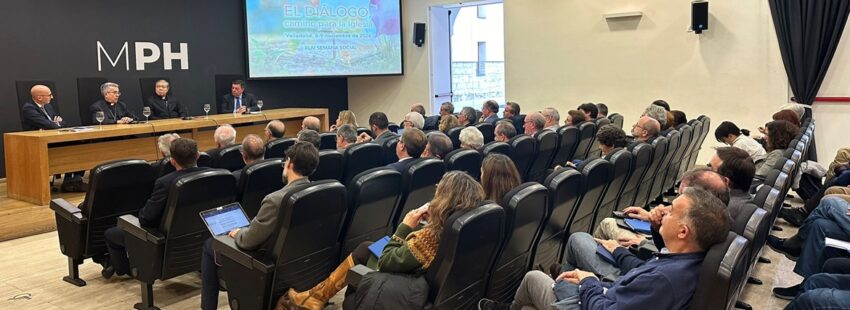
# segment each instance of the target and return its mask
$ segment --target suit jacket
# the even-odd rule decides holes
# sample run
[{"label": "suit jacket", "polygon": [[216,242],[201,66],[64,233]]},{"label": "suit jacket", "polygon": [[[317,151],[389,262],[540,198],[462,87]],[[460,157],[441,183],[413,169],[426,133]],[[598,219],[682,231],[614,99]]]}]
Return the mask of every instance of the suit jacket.
[{"label": "suit jacket", "polygon": [[[227,94],[222,97],[220,104],[219,102],[218,111],[219,114],[232,113],[234,112],[235,99],[231,94]],[[257,99],[253,94],[247,93],[243,93],[242,96],[241,105],[245,107],[247,112],[258,110],[254,107],[256,107],[256,103]]]},{"label": "suit jacket", "polygon": [[21,109],[21,118],[24,130],[51,129],[56,129],[66,125],[64,122],[58,124],[52,121],[57,115],[51,105],[47,104],[43,106],[47,114],[47,115],[38,108],[37,104],[30,102],[26,102]]},{"label": "suit jacket", "polygon": [[179,177],[193,173],[210,169],[205,167],[192,167],[167,174],[157,179],[155,182],[152,194],[143,207],[140,209],[138,218],[141,226],[146,227],[158,228],[160,224],[166,205],[169,192],[171,187]]},{"label": "suit jacket", "polygon": [[440,115],[432,115],[434,116],[429,116],[425,118],[424,122],[423,131],[439,130],[438,129],[438,128],[440,120]]},{"label": "suit jacket", "polygon": [[523,128],[524,123],[525,115],[519,115],[509,118],[504,118],[507,120],[511,121],[513,124],[516,130],[518,135],[520,134],[524,134],[524,126]]},{"label": "suit jacket", "polygon": [[178,118],[187,116],[187,113],[178,99],[170,95],[168,95],[164,98],[159,96],[155,95],[149,97],[144,103],[144,107],[150,107],[151,111],[150,120],[162,119]]},{"label": "suit jacket", "polygon": [[279,211],[284,195],[288,192],[288,188],[299,185],[309,183],[309,179],[305,177],[289,183],[281,189],[271,193],[264,198],[257,214],[251,221],[249,226],[238,231],[235,238],[235,243],[240,249],[249,250],[253,250],[261,246],[274,232],[278,218]]},{"label": "suit jacket", "polygon": [[92,124],[98,124],[96,117],[96,112],[100,111],[104,111],[104,119],[102,124],[116,124],[121,118],[126,117],[136,119],[133,113],[128,110],[125,103],[119,100],[114,106],[110,106],[105,100],[101,99],[94,103],[90,107],[90,111],[92,116],[91,120]]},{"label": "suit jacket", "polygon": [[407,170],[416,162],[415,158],[409,157],[407,158],[391,164],[387,165],[387,167],[394,169],[402,174],[403,177],[407,175]]},{"label": "suit jacket", "polygon": [[373,142],[382,145],[387,141],[393,138],[398,137],[398,135],[388,130],[387,130],[373,140]]},{"label": "suit jacket", "polygon": [[488,117],[482,120],[481,122],[485,122],[495,126],[496,122],[499,120],[498,116],[494,113]]}]

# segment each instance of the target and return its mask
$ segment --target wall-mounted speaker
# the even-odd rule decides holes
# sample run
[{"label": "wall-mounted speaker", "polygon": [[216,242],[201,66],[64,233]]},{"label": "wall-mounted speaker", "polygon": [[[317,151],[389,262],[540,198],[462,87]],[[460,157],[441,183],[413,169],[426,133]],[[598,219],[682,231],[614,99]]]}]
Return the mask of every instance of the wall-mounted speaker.
[{"label": "wall-mounted speaker", "polygon": [[420,47],[424,44],[425,40],[426,24],[424,23],[414,23],[414,34],[413,36],[414,40],[414,44]]},{"label": "wall-mounted speaker", "polygon": [[692,2],[692,13],[691,28],[696,34],[700,34],[704,30],[708,30],[708,2],[698,1],[700,2]]}]

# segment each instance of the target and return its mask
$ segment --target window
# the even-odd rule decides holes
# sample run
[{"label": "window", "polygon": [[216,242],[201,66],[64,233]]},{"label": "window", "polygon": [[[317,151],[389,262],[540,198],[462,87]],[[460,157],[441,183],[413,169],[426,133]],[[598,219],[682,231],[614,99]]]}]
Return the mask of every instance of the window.
[{"label": "window", "polygon": [[483,42],[479,41],[478,44],[478,51],[477,72],[477,76],[482,76],[486,75],[486,68],[485,64],[486,60],[486,42]]},{"label": "window", "polygon": [[484,5],[480,5],[476,7],[477,9],[477,18],[482,19],[487,19],[486,8]]}]

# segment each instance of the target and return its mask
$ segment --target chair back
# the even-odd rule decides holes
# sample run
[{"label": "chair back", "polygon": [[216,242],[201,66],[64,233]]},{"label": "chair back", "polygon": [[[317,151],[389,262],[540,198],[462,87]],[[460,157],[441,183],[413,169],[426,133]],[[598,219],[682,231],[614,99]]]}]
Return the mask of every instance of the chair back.
[{"label": "chair back", "polygon": [[556,132],[549,130],[543,130],[536,135],[536,155],[528,173],[527,179],[531,181],[542,181],[546,176],[546,171],[552,167],[552,161],[558,149],[559,136]]},{"label": "chair back", "polygon": [[200,167],[206,167],[211,168],[213,163],[213,159],[212,158],[208,153],[204,152],[199,152],[199,156],[197,162],[197,166]]},{"label": "chair back", "polygon": [[729,232],[726,240],[713,246],[707,253],[701,265],[699,278],[696,289],[690,303],[690,309],[694,310],[711,309],[733,309],[736,301],[735,297],[736,281],[745,268],[744,260],[748,243],[745,238]]},{"label": "chair back", "polygon": [[512,148],[511,158],[514,162],[518,171],[523,179],[527,177],[529,169],[536,156],[535,139],[527,135],[518,135],[508,141]]},{"label": "chair back", "polygon": [[265,145],[265,149],[264,158],[268,159],[273,158],[284,158],[286,150],[297,142],[296,138],[279,138],[269,142]]},{"label": "chair back", "polygon": [[574,159],[582,160],[586,159],[592,147],[593,142],[595,139],[596,128],[596,124],[592,122],[584,122],[579,127],[579,142],[574,153],[573,158]]},{"label": "chair back", "polygon": [[214,162],[214,167],[224,169],[231,171],[239,170],[245,167],[245,163],[242,157],[241,150],[241,145],[237,144],[224,148],[220,152],[220,156]]},{"label": "chair back", "polygon": [[581,200],[583,193],[583,178],[582,173],[574,169],[565,169],[554,172],[548,176],[544,183],[548,190],[549,196],[549,209],[547,219],[541,230],[541,235],[535,249],[533,266],[549,266],[554,263],[559,263],[561,255],[567,236],[567,226],[568,222],[575,212],[577,203]]},{"label": "chair back", "polygon": [[595,227],[605,218],[610,216],[612,212],[618,209],[617,203],[625,188],[625,183],[632,169],[632,153],[624,148],[608,156],[607,160],[613,165],[613,174],[605,195],[601,197],[600,205],[593,221],[593,227]]},{"label": "chair back", "polygon": [[552,162],[553,165],[563,165],[568,161],[572,160],[573,157],[578,146],[580,130],[574,126],[564,126],[558,129],[559,141],[559,145],[558,150],[555,155]]},{"label": "chair back", "polygon": [[617,113],[614,113],[610,115],[607,118],[611,120],[612,124],[616,125],[617,126],[621,129],[623,129],[623,127],[624,117],[621,115]]},{"label": "chair back", "polygon": [[482,148],[482,152],[484,157],[492,153],[496,153],[505,155],[510,157],[512,150],[511,146],[504,142],[495,141],[488,143]]},{"label": "chair back", "polygon": [[249,218],[254,218],[260,209],[262,201],[267,195],[284,187],[282,159],[277,158],[267,159],[253,163],[242,170],[242,174],[237,185],[237,198]]},{"label": "chair back", "polygon": [[340,179],[343,184],[349,184],[352,178],[361,172],[366,170],[384,165],[383,150],[380,145],[373,143],[359,143],[348,147],[343,153],[341,175]]},{"label": "chair back", "polygon": [[492,124],[484,122],[474,125],[482,133],[484,140],[484,144],[494,141],[495,129],[493,124]]},{"label": "chair back", "polygon": [[449,129],[446,133],[452,142],[454,150],[460,148],[460,142],[459,138],[461,130],[462,130],[466,127],[460,126],[462,127],[457,127]]},{"label": "chair back", "polygon": [[429,158],[425,159],[410,159],[417,161],[408,168],[407,172],[402,174],[402,196],[397,207],[394,216],[394,224],[391,231],[387,232],[391,234],[398,225],[403,220],[403,216],[413,209],[420,207],[424,204],[432,200],[436,191],[436,187],[446,171],[445,166],[442,160]]},{"label": "chair back", "polygon": [[377,240],[386,234],[388,229],[394,226],[392,222],[395,210],[402,193],[402,174],[393,169],[386,167],[379,167],[362,172],[355,177],[348,188],[348,211],[342,229],[340,241],[342,248],[341,257],[347,256],[361,243],[365,241],[373,241]]},{"label": "chair back", "polygon": [[580,166],[584,180],[583,182],[584,194],[568,227],[570,233],[579,232],[593,233],[593,220],[601,200],[613,175],[613,165],[606,160],[597,158],[585,163]]},{"label": "chair back", "polygon": [[323,132],[319,134],[320,138],[320,150],[336,150],[336,142],[337,134],[334,132]]},{"label": "chair back", "polygon": [[476,150],[462,149],[458,149],[447,154],[445,161],[446,171],[458,170],[463,171],[475,179],[480,179],[480,174],[482,162],[482,154]]},{"label": "chair back", "polygon": [[653,146],[646,143],[640,143],[633,146],[631,150],[632,154],[632,163],[628,178],[624,185],[624,189],[617,199],[616,209],[621,209],[628,206],[631,206],[635,198],[638,185],[642,182],[646,172],[652,162]]}]

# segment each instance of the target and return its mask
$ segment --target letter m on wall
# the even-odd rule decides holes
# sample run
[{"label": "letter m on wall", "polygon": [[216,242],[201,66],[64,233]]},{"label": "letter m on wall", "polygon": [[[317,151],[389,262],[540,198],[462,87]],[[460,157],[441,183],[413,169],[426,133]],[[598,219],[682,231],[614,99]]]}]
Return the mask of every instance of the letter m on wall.
[{"label": "letter m on wall", "polygon": [[116,67],[121,58],[124,57],[125,63],[125,70],[129,71],[128,42],[124,42],[122,47],[117,56],[113,59],[106,50],[103,46],[100,41],[97,41],[98,67],[98,71],[102,71],[102,58],[105,56],[109,63],[112,67]]}]

